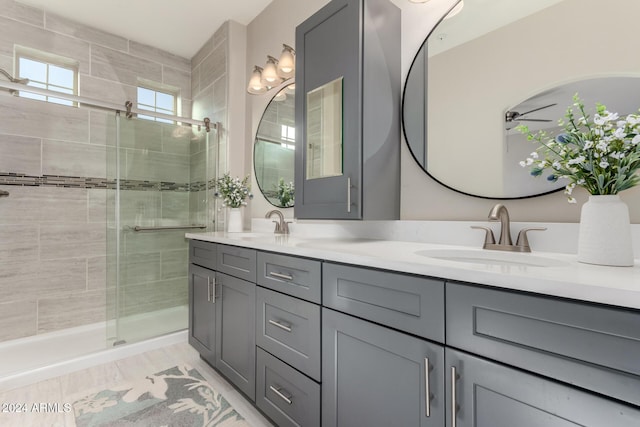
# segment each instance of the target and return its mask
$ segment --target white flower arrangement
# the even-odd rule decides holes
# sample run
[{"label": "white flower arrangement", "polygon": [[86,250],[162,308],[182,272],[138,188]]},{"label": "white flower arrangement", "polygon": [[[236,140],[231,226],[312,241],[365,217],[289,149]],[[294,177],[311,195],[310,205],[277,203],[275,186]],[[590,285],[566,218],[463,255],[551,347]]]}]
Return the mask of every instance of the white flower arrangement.
[{"label": "white flower arrangement", "polygon": [[[559,125],[564,127],[564,133],[552,137],[543,131],[536,133],[530,132],[527,126],[521,125],[515,128],[526,135],[528,140],[538,142],[541,146],[525,160],[520,162],[521,167],[531,167],[531,176],[541,176],[544,170],[550,169],[551,173],[546,179],[553,182],[566,178],[569,182],[565,188],[569,203],[577,203],[571,193],[577,185],[583,187],[592,195],[615,195],[640,183],[640,176],[636,173],[640,167],[640,114],[630,114],[620,119],[618,113],[610,113],[603,104],[597,104],[593,120],[586,114],[584,105],[576,93],[573,99],[574,103],[566,109],[566,121],[560,120]],[[574,108],[581,116],[576,118]]]},{"label": "white flower arrangement", "polygon": [[280,203],[281,207],[290,207],[294,205],[294,200],[295,190],[293,182],[285,183],[284,178],[280,178],[277,187],[277,197]]},{"label": "white flower arrangement", "polygon": [[223,199],[223,206],[233,208],[237,208],[247,205],[246,198],[250,199],[254,196],[250,193],[249,178],[248,174],[242,181],[238,177],[234,178],[230,177],[229,173],[225,173],[224,176],[216,180],[216,185],[217,190],[214,195]]}]

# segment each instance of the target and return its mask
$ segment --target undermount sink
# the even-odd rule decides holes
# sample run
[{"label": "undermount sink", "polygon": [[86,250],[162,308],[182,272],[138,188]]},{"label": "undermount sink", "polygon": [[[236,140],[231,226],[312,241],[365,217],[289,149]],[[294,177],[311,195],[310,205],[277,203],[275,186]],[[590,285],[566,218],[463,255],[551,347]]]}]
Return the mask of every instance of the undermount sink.
[{"label": "undermount sink", "polygon": [[509,266],[532,267],[558,267],[568,265],[563,261],[541,256],[533,255],[529,253],[520,253],[483,250],[449,249],[435,249],[433,250],[423,250],[415,252],[418,255],[441,260],[475,264]]}]

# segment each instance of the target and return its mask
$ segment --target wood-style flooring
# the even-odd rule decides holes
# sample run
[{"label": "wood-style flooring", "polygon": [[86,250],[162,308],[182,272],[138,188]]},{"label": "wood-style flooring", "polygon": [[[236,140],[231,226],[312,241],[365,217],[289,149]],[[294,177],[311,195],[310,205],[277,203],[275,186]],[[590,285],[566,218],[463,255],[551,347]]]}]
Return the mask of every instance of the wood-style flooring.
[{"label": "wood-style flooring", "polygon": [[[74,399],[111,386],[126,382],[182,364],[186,364],[196,368],[215,389],[222,393],[229,403],[254,427],[265,427],[273,425],[263,416],[235,389],[226,380],[199,358],[198,353],[186,343],[180,343],[82,370],[12,390],[0,393],[0,427],[76,427],[73,411],[66,412],[64,405],[73,403]],[[40,404],[50,405],[43,413],[34,410],[40,407],[46,408]],[[26,408],[28,412],[15,412],[16,408]],[[57,404],[59,411],[55,411],[55,404]]]}]

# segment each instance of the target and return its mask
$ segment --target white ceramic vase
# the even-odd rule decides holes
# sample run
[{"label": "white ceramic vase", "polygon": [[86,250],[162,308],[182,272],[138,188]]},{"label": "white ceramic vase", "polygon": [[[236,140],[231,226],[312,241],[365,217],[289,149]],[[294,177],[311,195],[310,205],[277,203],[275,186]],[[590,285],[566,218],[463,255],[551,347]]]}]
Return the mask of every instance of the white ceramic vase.
[{"label": "white ceramic vase", "polygon": [[227,223],[227,232],[243,232],[243,227],[242,212],[241,208],[230,208],[228,212]]},{"label": "white ceramic vase", "polygon": [[633,266],[634,262],[631,235],[630,219],[627,205],[616,195],[592,195],[582,208],[581,213],[578,247],[578,261],[584,263],[613,266]]}]

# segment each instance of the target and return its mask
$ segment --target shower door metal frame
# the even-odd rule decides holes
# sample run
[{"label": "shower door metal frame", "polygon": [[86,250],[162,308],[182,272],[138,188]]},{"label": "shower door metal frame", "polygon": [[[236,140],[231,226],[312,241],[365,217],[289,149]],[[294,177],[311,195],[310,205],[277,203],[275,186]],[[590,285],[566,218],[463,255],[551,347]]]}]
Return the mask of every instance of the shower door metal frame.
[{"label": "shower door metal frame", "polygon": [[201,121],[189,118],[165,114],[147,110],[143,110],[133,107],[130,101],[127,101],[122,105],[80,96],[68,94],[40,88],[33,87],[22,84],[5,81],[0,81],[0,88],[18,92],[23,91],[35,94],[63,99],[77,103],[80,106],[90,106],[96,108],[104,109],[127,113],[127,118],[130,113],[137,114],[141,114],[154,117],[206,128],[209,126],[215,130],[219,130],[219,123],[210,123],[207,118]]},{"label": "shower door metal frame", "polygon": [[[115,202],[115,220],[117,225],[116,242],[116,271],[115,308],[116,318],[118,317],[120,300],[120,248],[121,244],[119,227],[120,223],[120,177],[121,173],[120,156],[120,112],[124,112],[127,119],[132,119],[134,114],[139,114],[172,121],[177,125],[186,125],[197,126],[199,131],[203,127],[208,134],[211,129],[215,130],[215,138],[212,142],[216,145],[216,158],[219,163],[220,147],[220,133],[221,123],[217,122],[212,123],[209,118],[205,118],[201,121],[183,117],[134,108],[132,101],[127,101],[122,105],[90,98],[28,86],[24,84],[5,81],[0,81],[0,89],[5,89],[9,91],[16,97],[20,91],[71,101],[77,106],[71,108],[89,107],[114,111],[116,118],[116,166],[115,189],[116,193]],[[214,199],[213,219],[214,231],[217,226],[216,215],[218,208],[218,200]],[[119,339],[120,335],[118,323],[116,320],[116,336],[111,338]],[[219,178],[219,164],[216,164],[215,179]],[[1,192],[0,196],[8,196],[8,192]],[[207,158],[209,157],[209,144],[207,144]],[[115,341],[114,345],[121,344],[125,342]],[[207,213],[207,220],[211,219]],[[139,232],[148,230],[135,230]],[[208,189],[208,175],[207,178],[206,176]]]}]

